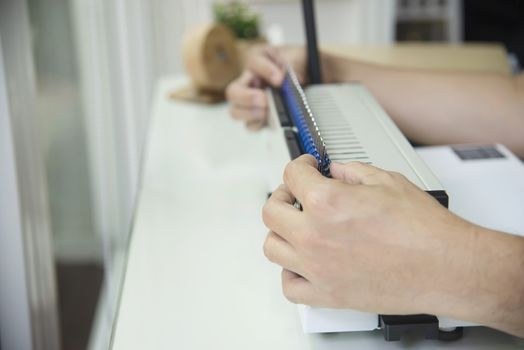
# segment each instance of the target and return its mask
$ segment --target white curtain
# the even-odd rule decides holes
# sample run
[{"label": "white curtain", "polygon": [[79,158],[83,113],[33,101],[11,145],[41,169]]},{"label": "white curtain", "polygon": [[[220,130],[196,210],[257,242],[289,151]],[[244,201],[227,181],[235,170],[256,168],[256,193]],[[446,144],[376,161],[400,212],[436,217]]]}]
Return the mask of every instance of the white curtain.
[{"label": "white curtain", "polygon": [[156,57],[155,66],[157,75],[178,74],[183,72],[183,67],[180,49],[182,45],[182,40],[184,33],[192,27],[200,23],[208,22],[212,20],[212,0],[157,0],[150,3],[151,9],[153,29],[155,57]]},{"label": "white curtain", "polygon": [[[320,44],[358,45],[367,44],[391,44],[394,37],[395,7],[397,2],[389,0],[316,0],[315,5],[317,24],[317,31]],[[253,7],[262,15],[264,29],[271,27],[279,27],[284,37],[284,42],[290,44],[304,44],[304,28],[300,1],[274,1],[252,0]]]},{"label": "white curtain", "polygon": [[0,1],[0,195],[0,345],[4,349],[57,349],[60,345],[56,287],[45,170],[41,149],[36,114],[36,84],[27,1],[13,0]]},{"label": "white curtain", "polygon": [[143,0],[73,0],[72,5],[72,16],[75,30],[84,114],[91,183],[91,189],[95,227],[103,247],[105,277],[91,341],[92,348],[106,348],[116,311],[128,243],[139,186],[142,153],[147,135],[151,99],[157,74],[152,28],[153,18],[149,1]]}]

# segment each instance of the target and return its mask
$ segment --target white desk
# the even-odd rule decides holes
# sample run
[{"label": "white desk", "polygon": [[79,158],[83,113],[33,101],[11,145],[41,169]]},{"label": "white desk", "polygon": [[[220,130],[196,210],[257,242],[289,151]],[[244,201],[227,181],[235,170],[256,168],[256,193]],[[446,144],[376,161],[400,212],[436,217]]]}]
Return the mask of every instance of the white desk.
[{"label": "white desk", "polygon": [[281,293],[279,268],[266,261],[262,251],[266,230],[261,220],[261,209],[267,193],[264,133],[250,133],[229,118],[226,106],[208,107],[169,101],[166,96],[173,87],[180,85],[180,80],[162,80],[157,88],[144,165],[143,180],[130,246],[126,275],[112,341],[112,349],[287,349],[442,349],[509,349],[524,346],[523,342],[498,332],[483,328],[466,329],[463,339],[452,344],[435,341],[411,340],[389,343],[384,342],[381,332],[314,335],[304,335],[301,330],[296,307],[285,300]]}]

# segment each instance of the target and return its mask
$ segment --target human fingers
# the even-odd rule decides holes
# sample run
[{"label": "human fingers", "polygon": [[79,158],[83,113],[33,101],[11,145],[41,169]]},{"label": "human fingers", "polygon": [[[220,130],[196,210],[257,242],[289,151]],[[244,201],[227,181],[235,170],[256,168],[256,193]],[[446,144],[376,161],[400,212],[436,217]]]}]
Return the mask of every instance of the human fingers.
[{"label": "human fingers", "polygon": [[226,89],[226,98],[233,106],[237,106],[249,108],[267,108],[268,104],[266,93],[263,89],[251,86],[256,84],[257,80],[251,72],[245,71],[239,78],[230,83]]},{"label": "human fingers", "polygon": [[266,124],[266,120],[262,120],[260,121],[251,121],[246,123],[246,128],[250,131],[256,131],[262,129]]},{"label": "human fingers", "polygon": [[304,205],[307,205],[310,199],[314,201],[315,194],[320,185],[327,184],[328,179],[319,172],[317,168],[317,161],[313,156],[306,154],[308,155],[303,155],[292,161],[286,166],[284,173],[284,182],[293,195]]},{"label": "human fingers", "polygon": [[286,62],[285,60],[277,48],[272,46],[270,46],[265,48],[265,54],[282,70],[284,70],[286,66]]},{"label": "human fingers", "polygon": [[256,76],[260,77],[266,82],[275,87],[280,86],[284,78],[284,74],[283,69],[279,67],[279,63],[275,62],[271,57],[262,51],[251,55],[247,62],[247,69],[252,72]]},{"label": "human fingers", "polygon": [[282,47],[276,48],[278,52],[278,56],[281,56],[281,61],[285,62],[284,68],[288,65],[292,66],[296,74],[298,79],[301,84],[305,83],[306,79],[306,67],[307,57],[305,48],[303,46],[295,47],[291,47]]},{"label": "human fingers", "polygon": [[303,272],[298,255],[294,248],[284,239],[273,231],[270,231],[267,236],[263,246],[264,254],[268,260],[286,269],[294,272],[298,274],[303,274]]},{"label": "human fingers", "polygon": [[389,172],[365,163],[353,161],[345,164],[337,163],[331,163],[330,167],[330,171],[332,178],[340,180],[352,184],[374,185],[391,183],[395,173]]},{"label": "human fingers", "polygon": [[283,293],[288,300],[293,303],[297,304],[314,305],[318,304],[318,298],[315,293],[312,283],[302,276],[286,269],[283,269],[282,274],[282,285]]},{"label": "human fingers", "polygon": [[245,121],[246,123],[259,122],[264,122],[265,124],[267,113],[267,108],[253,107],[244,107],[236,105],[230,105],[230,114],[233,119]]},{"label": "human fingers", "polygon": [[295,198],[288,188],[285,184],[281,184],[275,191],[273,191],[269,199],[270,201],[277,200],[289,204],[293,205],[295,201]]},{"label": "human fingers", "polygon": [[297,235],[303,224],[303,213],[293,206],[295,199],[285,185],[280,185],[272,194],[264,206],[262,212],[264,224],[271,230],[275,232],[291,244],[293,245],[298,239]]}]

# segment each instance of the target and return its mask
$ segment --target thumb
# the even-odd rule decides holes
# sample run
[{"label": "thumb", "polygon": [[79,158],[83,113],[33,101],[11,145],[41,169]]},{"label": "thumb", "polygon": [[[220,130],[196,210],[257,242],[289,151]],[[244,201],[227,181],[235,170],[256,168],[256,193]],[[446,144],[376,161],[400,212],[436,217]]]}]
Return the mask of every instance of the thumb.
[{"label": "thumb", "polygon": [[344,164],[333,162],[330,166],[330,171],[332,178],[340,180],[350,184],[355,184],[374,185],[382,183],[387,172],[383,170],[362,162],[354,161]]},{"label": "thumb", "polygon": [[283,69],[265,52],[255,51],[248,59],[246,66],[255,76],[259,77],[266,82],[275,87],[277,87],[281,85],[285,75]]}]

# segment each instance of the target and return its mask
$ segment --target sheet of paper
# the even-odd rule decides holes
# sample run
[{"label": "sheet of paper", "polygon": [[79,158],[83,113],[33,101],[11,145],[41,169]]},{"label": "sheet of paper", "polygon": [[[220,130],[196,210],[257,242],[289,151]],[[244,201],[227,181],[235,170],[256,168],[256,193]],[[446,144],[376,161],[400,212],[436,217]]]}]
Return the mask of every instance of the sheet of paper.
[{"label": "sheet of paper", "polygon": [[499,158],[461,159],[453,149],[449,146],[422,147],[417,149],[417,153],[421,156],[441,182],[449,197],[449,207],[451,211],[468,220],[482,226],[501,231],[524,236],[524,164],[501,144],[494,147],[505,157]]}]

